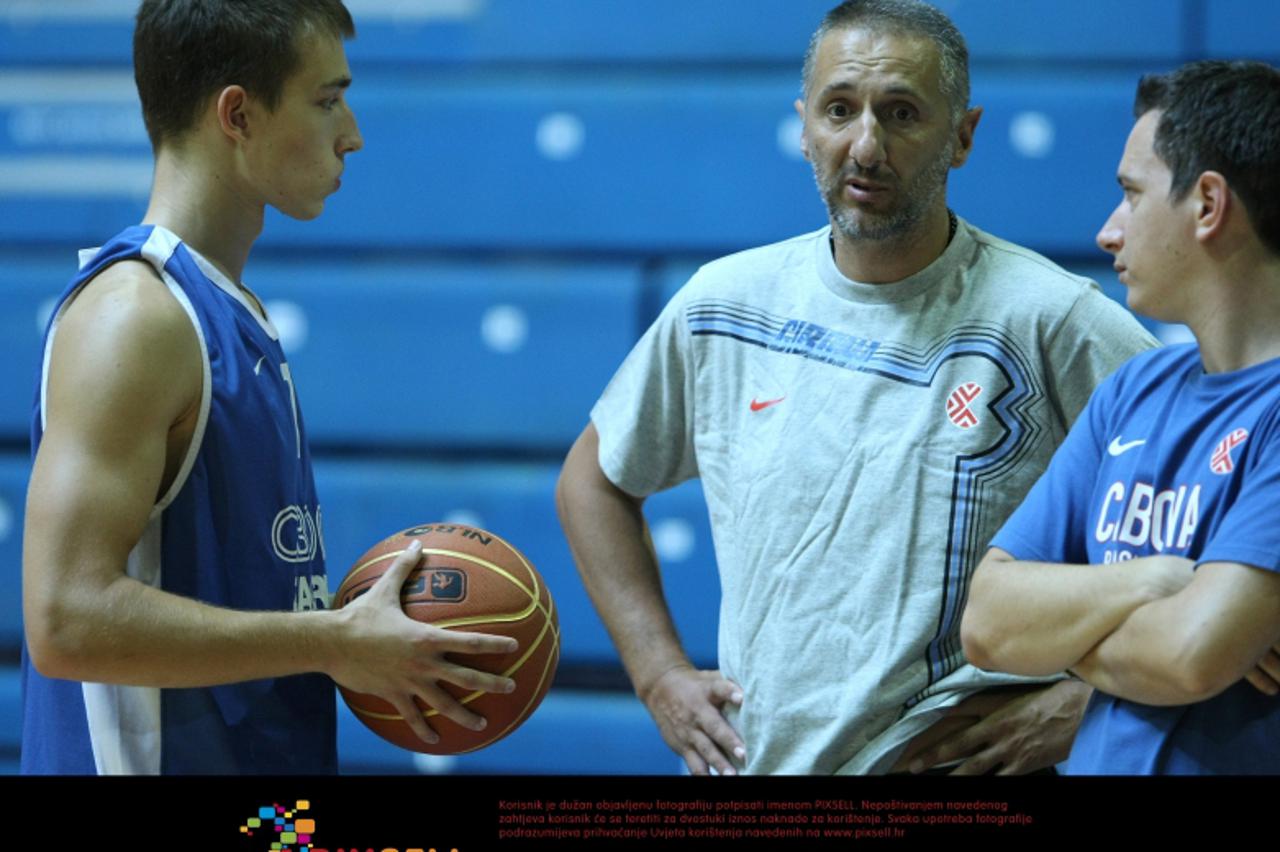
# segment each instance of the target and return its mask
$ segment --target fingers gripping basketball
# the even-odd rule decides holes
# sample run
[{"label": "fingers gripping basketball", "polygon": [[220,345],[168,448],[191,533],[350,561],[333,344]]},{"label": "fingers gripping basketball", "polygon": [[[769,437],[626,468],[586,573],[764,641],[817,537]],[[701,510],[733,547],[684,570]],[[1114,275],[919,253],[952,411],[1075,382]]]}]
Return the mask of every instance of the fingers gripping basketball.
[{"label": "fingers gripping basketball", "polygon": [[[379,542],[357,561],[335,595],[334,607],[343,607],[370,591],[393,566],[406,574],[399,596],[404,613],[416,621],[458,634],[438,637],[436,644],[457,667],[436,684],[424,684],[415,701],[420,713],[439,735],[439,742],[430,745],[416,735],[400,710],[381,698],[339,686],[340,692],[356,716],[379,735],[404,748],[438,754],[472,751],[501,739],[519,726],[541,702],[553,678],[559,654],[559,626],[552,598],[541,576],[520,552],[496,535],[465,525],[433,524],[406,529]],[[442,714],[437,705],[452,700],[488,720],[483,730],[473,730]],[[513,637],[519,645],[514,652],[479,652],[471,633]],[[514,680],[516,689],[509,693],[483,691],[494,679],[476,674],[483,671]],[[414,566],[396,559],[415,540],[422,544],[422,561]]]}]

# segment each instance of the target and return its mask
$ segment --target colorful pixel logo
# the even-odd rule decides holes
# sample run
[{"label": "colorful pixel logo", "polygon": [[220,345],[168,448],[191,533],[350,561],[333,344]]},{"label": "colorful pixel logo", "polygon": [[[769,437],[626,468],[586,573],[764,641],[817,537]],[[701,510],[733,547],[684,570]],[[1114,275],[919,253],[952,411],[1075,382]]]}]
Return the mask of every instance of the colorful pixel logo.
[{"label": "colorful pixel logo", "polygon": [[314,819],[298,817],[299,812],[309,811],[311,802],[299,799],[291,810],[279,804],[260,807],[256,816],[249,818],[240,827],[240,832],[248,836],[256,836],[260,834],[271,841],[268,850],[279,850],[279,852],[312,852],[312,836],[315,831],[316,824]]}]

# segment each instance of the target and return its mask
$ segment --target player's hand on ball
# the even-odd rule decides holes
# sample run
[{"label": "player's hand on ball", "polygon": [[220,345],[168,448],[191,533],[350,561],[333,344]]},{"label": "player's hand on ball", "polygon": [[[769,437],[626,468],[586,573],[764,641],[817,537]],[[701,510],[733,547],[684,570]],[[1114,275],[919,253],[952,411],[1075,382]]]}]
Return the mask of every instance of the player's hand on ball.
[{"label": "player's hand on ball", "polygon": [[445,717],[474,731],[485,728],[485,719],[472,712],[439,685],[443,680],[473,692],[506,693],[516,688],[512,679],[455,664],[444,656],[449,653],[464,654],[512,653],[518,643],[509,637],[442,629],[410,619],[402,610],[400,592],[410,573],[422,560],[421,544],[414,540],[383,575],[366,593],[336,612],[341,619],[341,646],[329,673],[334,680],[349,690],[376,695],[391,704],[422,741],[433,744],[440,740],[414,701],[415,696]]},{"label": "player's hand on ball", "polygon": [[684,759],[691,773],[695,775],[707,775],[712,770],[721,775],[736,775],[735,763],[745,763],[745,745],[720,710],[727,702],[741,706],[743,699],[741,687],[714,671],[701,671],[688,666],[681,666],[667,671],[657,679],[641,697],[658,725],[663,738],[672,749]]}]

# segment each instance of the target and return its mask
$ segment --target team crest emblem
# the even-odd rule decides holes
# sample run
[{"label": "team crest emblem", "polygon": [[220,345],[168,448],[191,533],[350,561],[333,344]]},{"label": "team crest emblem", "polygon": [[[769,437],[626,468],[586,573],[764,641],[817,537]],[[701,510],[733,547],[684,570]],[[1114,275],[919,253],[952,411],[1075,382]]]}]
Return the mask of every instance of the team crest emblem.
[{"label": "team crest emblem", "polygon": [[1210,462],[1210,467],[1213,473],[1221,475],[1230,474],[1234,469],[1234,461],[1230,452],[1245,441],[1248,437],[1248,431],[1243,428],[1237,428],[1219,443],[1212,452]]},{"label": "team crest emblem", "polygon": [[946,411],[949,419],[956,426],[962,429],[970,429],[979,423],[978,417],[971,406],[972,402],[982,393],[982,387],[974,382],[966,382],[955,389],[948,398],[946,404]]}]

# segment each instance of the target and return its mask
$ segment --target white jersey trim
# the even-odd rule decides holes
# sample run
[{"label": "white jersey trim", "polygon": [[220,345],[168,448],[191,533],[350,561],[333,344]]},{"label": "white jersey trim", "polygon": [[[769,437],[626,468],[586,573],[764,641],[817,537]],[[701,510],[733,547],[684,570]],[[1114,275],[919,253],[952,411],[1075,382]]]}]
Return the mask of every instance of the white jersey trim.
[{"label": "white jersey trim", "polygon": [[[264,313],[265,309],[259,306],[263,303],[259,297],[242,284],[237,284],[229,280],[218,268],[188,245],[187,251],[207,278],[243,306],[272,340],[279,340],[279,334],[271,321]],[[178,238],[163,228],[157,227],[155,231],[163,231],[175,240]],[[253,296],[251,300],[245,293]]]},{"label": "white jersey trim", "polygon": [[[159,775],[161,770],[161,693],[159,688],[85,682],[81,685],[95,766],[99,775]],[[142,538],[129,555],[127,575],[153,587],[160,587],[161,519],[154,515],[146,527]]]},{"label": "white jersey trim", "polygon": [[[211,409],[212,391],[211,363],[204,331],[190,299],[178,283],[165,269],[166,264],[180,242],[174,234],[160,227],[156,227],[142,248],[142,254],[154,267],[174,297],[183,308],[192,324],[198,340],[202,359],[202,384],[200,409],[197,422],[182,464],[169,489],[152,509],[150,519],[155,520],[177,497],[188,478],[201,448]],[[157,569],[157,581],[155,585],[159,586],[159,577]],[[158,566],[159,552],[157,548],[156,557]],[[193,259],[199,257],[192,252]]]}]

